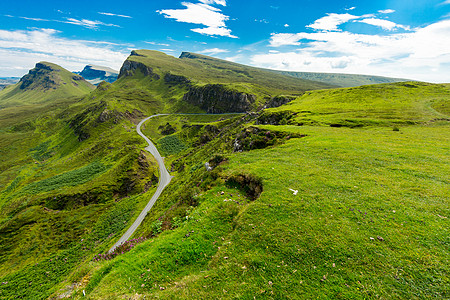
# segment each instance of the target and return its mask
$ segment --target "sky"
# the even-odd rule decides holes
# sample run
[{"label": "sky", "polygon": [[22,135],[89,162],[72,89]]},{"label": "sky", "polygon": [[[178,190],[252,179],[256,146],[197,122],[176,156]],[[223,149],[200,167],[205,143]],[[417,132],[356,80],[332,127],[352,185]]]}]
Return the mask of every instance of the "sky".
[{"label": "sky", "polygon": [[184,51],[193,52],[254,66],[288,71],[363,74],[402,78],[432,82],[450,82],[450,0],[245,0],[135,0],[131,1],[101,0],[55,1],[23,0],[19,2],[4,0],[0,8],[0,77],[23,76],[39,61],[53,62],[71,71],[81,71],[86,64],[106,66],[118,70],[133,49],[148,49],[161,51],[177,57]]}]

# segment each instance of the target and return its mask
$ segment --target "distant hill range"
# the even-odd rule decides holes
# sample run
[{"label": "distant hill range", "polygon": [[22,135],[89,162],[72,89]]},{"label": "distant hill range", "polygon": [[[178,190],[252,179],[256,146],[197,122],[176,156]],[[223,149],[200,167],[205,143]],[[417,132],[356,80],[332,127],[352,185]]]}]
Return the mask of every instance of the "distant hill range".
[{"label": "distant hill range", "polygon": [[92,65],[88,65],[80,72],[73,72],[80,75],[89,82],[94,85],[97,85],[103,81],[107,82],[112,83],[117,80],[119,73],[119,72],[110,68],[102,66]]},{"label": "distant hill range", "polygon": [[301,72],[279,71],[274,71],[276,73],[293,77],[332,84],[341,87],[354,87],[364,85],[400,82],[411,81],[406,79],[367,75],[352,74],[332,73]]},{"label": "distant hill range", "polygon": [[0,77],[0,90],[4,89],[5,87],[9,85],[16,84],[20,79],[20,77]]}]

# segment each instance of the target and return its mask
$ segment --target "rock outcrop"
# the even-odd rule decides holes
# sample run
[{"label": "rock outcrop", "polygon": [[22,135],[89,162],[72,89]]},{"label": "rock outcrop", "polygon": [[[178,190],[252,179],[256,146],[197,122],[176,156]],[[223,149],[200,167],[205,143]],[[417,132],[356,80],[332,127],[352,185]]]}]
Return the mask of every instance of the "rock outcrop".
[{"label": "rock outcrop", "polygon": [[191,87],[188,92],[184,95],[183,100],[189,103],[199,107],[209,113],[245,112],[251,109],[256,100],[256,95],[245,93],[229,89],[220,84],[209,84],[201,87]]},{"label": "rock outcrop", "polygon": [[51,89],[55,89],[59,86],[60,82],[59,78],[52,73],[60,71],[55,69],[51,66],[43,63],[37,63],[35,68],[31,69],[28,74],[23,76],[19,81],[21,90],[26,90],[31,89],[37,84],[45,90]]},{"label": "rock outcrop", "polygon": [[120,70],[119,76],[118,78],[126,77],[135,75],[137,71],[141,73],[145,76],[149,76],[156,80],[157,80],[161,77],[158,74],[154,73],[152,68],[145,65],[145,64],[138,62],[130,60],[126,60],[122,66]]}]

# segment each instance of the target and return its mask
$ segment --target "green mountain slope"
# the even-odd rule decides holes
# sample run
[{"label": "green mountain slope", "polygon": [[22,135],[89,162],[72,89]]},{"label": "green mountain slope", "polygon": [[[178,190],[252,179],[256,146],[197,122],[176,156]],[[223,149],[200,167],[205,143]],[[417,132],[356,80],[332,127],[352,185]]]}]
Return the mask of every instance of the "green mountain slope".
[{"label": "green mountain slope", "polygon": [[[198,54],[186,52],[183,52],[180,57],[181,58],[195,61],[208,68],[208,71],[217,72],[221,70],[227,70],[228,75],[232,74],[230,71],[236,72],[233,74],[242,76],[247,73],[252,74],[252,77],[261,81],[261,79],[266,81],[269,86],[271,82],[274,82],[269,78],[273,77],[273,80],[279,80],[278,75],[283,75],[309,81],[316,81],[314,82],[339,87],[354,87],[364,85],[400,82],[409,81],[405,79],[393,78],[378,76],[351,74],[329,73],[298,72],[282,71],[278,71],[247,66]],[[294,82],[284,79],[289,84],[295,84]]]},{"label": "green mountain slope", "polygon": [[[274,74],[268,71],[245,66],[203,56],[184,53],[179,59],[157,51],[139,50],[132,52],[122,67],[119,76],[117,87],[121,89],[126,86],[127,90],[138,89],[149,99],[153,98],[165,105],[164,110],[169,111],[185,111],[189,107],[195,111],[205,111],[210,113],[243,112],[258,109],[271,102],[276,96],[300,95],[307,90],[329,88],[334,86],[326,84]],[[285,103],[290,99],[286,98]]]},{"label": "green mountain slope", "polygon": [[0,108],[4,108],[9,106],[26,105],[41,103],[47,101],[51,101],[60,98],[66,98],[72,96],[81,96],[86,94],[95,88],[80,76],[66,70],[55,64],[44,62],[36,63],[36,67],[30,71],[27,75],[23,76],[17,84],[7,87],[0,92]]},{"label": "green mountain slope", "polygon": [[304,79],[332,84],[341,87],[354,87],[363,85],[367,85],[387,83],[403,82],[408,81],[407,79],[393,78],[386,77],[380,76],[366,75],[352,74],[330,73],[301,72],[279,71],[273,71],[280,74],[294,77]]},{"label": "green mountain slope", "polygon": [[[446,220],[449,214],[450,157],[448,152],[450,117],[449,85],[436,85],[412,82],[385,85],[311,92],[295,100],[289,105],[267,110],[259,114],[239,116],[218,121],[189,116],[165,116],[147,123],[145,132],[163,149],[167,143],[181,146],[166,158],[166,163],[175,177],[135,235],[149,238],[117,258],[86,263],[84,271],[73,275],[70,279],[81,283],[79,288],[61,289],[76,298],[82,298],[82,292],[95,299],[119,298],[123,297],[176,299],[229,298],[397,298],[447,298],[448,278]],[[342,112],[347,118],[356,116],[361,125],[334,126]],[[160,132],[173,128],[175,132],[165,136]],[[206,170],[204,163],[208,161],[214,170]]]}]

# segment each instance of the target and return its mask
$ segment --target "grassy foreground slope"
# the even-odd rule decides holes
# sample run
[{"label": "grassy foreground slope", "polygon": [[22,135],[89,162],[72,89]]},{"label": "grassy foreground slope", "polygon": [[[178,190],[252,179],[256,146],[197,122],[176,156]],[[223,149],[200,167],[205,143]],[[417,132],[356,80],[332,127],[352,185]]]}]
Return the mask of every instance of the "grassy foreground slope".
[{"label": "grassy foreground slope", "polygon": [[[253,114],[201,124],[185,124],[180,127],[180,116],[168,117],[156,124],[165,130],[171,125],[176,131],[167,136],[176,136],[186,147],[167,157],[166,161],[175,177],[135,236],[146,235],[152,237],[114,260],[87,263],[82,274],[71,278],[81,285],[70,292],[73,297],[82,298],[83,292],[92,299],[134,298],[195,299],[215,298],[324,299],[449,299],[449,240],[448,229],[450,182],[450,103],[449,98],[450,86],[419,83],[399,84],[312,92],[293,101],[291,105],[268,110],[258,115]],[[161,141],[161,133],[149,128],[148,134]],[[204,163],[208,161],[214,170],[207,172]],[[347,119],[358,120],[357,127],[354,122],[341,123]]]}]

